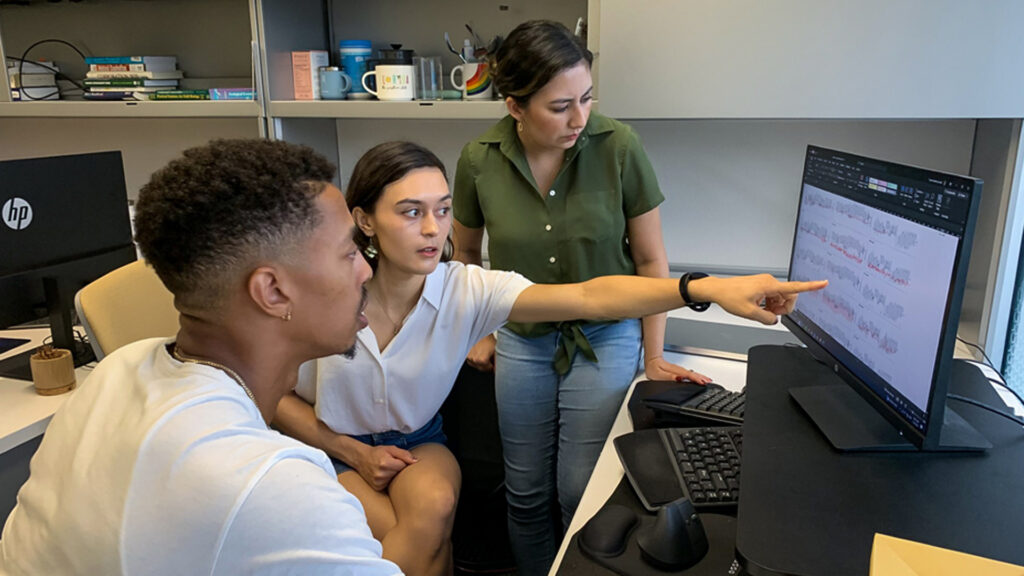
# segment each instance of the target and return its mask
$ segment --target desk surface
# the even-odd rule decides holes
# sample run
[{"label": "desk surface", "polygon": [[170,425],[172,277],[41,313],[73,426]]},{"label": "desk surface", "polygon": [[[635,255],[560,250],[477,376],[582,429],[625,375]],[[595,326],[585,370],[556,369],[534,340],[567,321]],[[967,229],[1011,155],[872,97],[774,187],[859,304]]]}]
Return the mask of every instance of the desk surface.
[{"label": "desk surface", "polygon": [[[36,393],[31,381],[13,379],[0,377],[0,435],[0,455],[38,436],[44,432],[52,416],[74,391],[56,396],[41,396]],[[40,345],[44,339],[50,335],[49,327],[0,331],[0,335],[11,338],[28,338],[29,342],[0,355],[0,359],[28,351]],[[87,366],[76,369],[76,378],[79,385],[86,378],[91,369]]]},{"label": "desk surface", "polygon": [[[876,532],[1016,564],[1024,564],[1019,529],[1024,512],[1024,433],[1020,425],[970,405],[957,402],[948,403],[994,445],[985,453],[889,452],[839,453],[788,395],[792,386],[842,385],[828,367],[815,361],[804,348],[761,347],[751,350],[742,463],[742,493],[738,513],[736,551],[742,565],[752,574],[799,574],[860,575],[868,572],[873,537]],[[956,363],[949,392],[972,398],[991,405],[999,401],[986,380],[970,363]]]}]

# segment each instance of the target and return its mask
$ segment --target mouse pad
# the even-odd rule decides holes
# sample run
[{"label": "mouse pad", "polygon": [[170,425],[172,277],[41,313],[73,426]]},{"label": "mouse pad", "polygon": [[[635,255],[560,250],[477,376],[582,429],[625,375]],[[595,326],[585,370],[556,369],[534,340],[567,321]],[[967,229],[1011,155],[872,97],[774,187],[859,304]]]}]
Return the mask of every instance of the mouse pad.
[{"label": "mouse pad", "polygon": [[[573,535],[557,572],[556,576],[612,576],[616,574],[635,576],[678,574],[701,576],[736,574],[738,569],[734,567],[735,557],[736,521],[734,517],[725,515],[702,513],[701,517],[709,544],[708,554],[696,564],[685,570],[677,572],[663,571],[646,564],[636,543],[636,529],[631,533],[624,554],[610,560],[601,560],[607,564],[599,564],[581,551],[578,544],[579,532]],[[646,513],[627,481],[624,477],[605,505],[617,504],[629,507],[644,518],[654,518],[654,514]]]}]

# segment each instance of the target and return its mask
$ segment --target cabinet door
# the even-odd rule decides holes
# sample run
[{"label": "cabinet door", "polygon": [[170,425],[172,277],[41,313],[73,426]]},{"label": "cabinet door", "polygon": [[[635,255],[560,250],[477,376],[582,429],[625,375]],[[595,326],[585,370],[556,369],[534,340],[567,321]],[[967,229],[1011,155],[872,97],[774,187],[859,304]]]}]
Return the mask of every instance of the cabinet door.
[{"label": "cabinet door", "polygon": [[1009,0],[966,2],[957,0],[656,0],[600,0],[601,111],[622,118],[962,118],[1024,116],[1024,77],[1018,64],[1024,59],[1024,2]]}]

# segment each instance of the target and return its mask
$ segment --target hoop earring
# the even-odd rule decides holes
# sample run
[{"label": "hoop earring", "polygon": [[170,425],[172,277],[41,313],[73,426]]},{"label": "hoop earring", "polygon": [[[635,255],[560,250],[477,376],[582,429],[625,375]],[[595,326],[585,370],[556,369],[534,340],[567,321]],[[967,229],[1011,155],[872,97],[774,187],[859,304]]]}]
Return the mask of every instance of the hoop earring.
[{"label": "hoop earring", "polygon": [[522,121],[518,121],[517,124],[517,130],[519,134],[523,133],[524,129],[524,125]]}]

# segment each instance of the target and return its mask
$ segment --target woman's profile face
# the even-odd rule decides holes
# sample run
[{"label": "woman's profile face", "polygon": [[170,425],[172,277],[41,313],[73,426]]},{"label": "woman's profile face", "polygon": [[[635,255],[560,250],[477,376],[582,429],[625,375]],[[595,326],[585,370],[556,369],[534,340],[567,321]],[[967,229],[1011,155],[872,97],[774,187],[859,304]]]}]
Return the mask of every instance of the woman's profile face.
[{"label": "woman's profile face", "polygon": [[513,116],[524,125],[519,135],[527,149],[568,149],[574,146],[589,118],[592,102],[593,83],[589,66],[586,61],[581,60],[578,64],[557,74],[542,88],[532,96],[525,107],[518,107],[518,115],[513,109]]},{"label": "woman's profile face", "polygon": [[386,186],[375,204],[373,213],[364,217],[376,239],[381,261],[408,273],[428,275],[435,269],[441,257],[452,226],[451,215],[451,195],[444,174],[435,167],[413,169],[400,179]]}]

